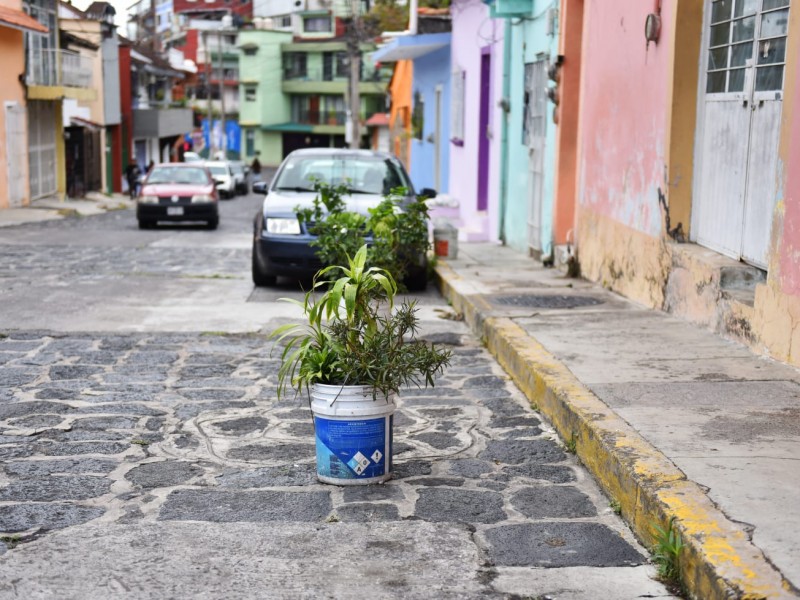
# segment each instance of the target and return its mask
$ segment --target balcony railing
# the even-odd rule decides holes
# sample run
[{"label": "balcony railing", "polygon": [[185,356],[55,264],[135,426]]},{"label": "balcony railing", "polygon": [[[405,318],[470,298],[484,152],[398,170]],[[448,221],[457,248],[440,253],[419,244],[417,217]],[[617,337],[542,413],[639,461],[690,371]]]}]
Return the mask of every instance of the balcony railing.
[{"label": "balcony railing", "polygon": [[[293,66],[287,67],[285,66],[283,70],[283,79],[287,81],[311,81],[315,82],[326,81],[346,81],[350,75],[345,72],[323,69],[299,69]],[[384,72],[382,69],[368,74],[362,74],[360,78],[361,82],[385,82],[391,79],[392,72],[388,70]]]},{"label": "balcony railing", "polygon": [[38,50],[29,54],[26,76],[26,83],[30,86],[62,86],[82,88],[92,88],[92,59],[74,52],[63,50]]},{"label": "balcony railing", "polygon": [[294,110],[295,121],[299,123],[314,125],[336,125],[340,126],[345,124],[346,120],[346,113],[342,111],[306,110]]}]

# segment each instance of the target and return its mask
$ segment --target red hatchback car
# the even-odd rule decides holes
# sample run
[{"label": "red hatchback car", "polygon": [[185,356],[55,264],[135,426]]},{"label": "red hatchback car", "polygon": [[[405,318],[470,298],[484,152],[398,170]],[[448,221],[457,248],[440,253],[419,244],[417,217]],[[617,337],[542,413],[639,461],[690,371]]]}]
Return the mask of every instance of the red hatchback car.
[{"label": "red hatchback car", "polygon": [[141,192],[137,200],[137,217],[140,229],[145,229],[156,225],[158,221],[178,222],[205,221],[209,229],[216,229],[219,223],[218,194],[213,180],[207,169],[202,165],[190,163],[166,163],[154,166],[144,181]]}]

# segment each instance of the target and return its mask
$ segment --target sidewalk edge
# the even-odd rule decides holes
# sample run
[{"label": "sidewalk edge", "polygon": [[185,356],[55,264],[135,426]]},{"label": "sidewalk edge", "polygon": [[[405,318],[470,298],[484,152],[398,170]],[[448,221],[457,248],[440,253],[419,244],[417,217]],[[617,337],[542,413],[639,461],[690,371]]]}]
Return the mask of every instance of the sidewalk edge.
[{"label": "sidewalk edge", "polygon": [[575,440],[577,455],[609,496],[620,504],[622,515],[646,547],[654,543],[654,524],[663,525],[674,515],[685,545],[681,560],[682,579],[693,597],[705,599],[725,599],[796,598],[789,585],[750,540],[743,528],[729,520],[711,501],[699,486],[690,480],[662,453],[655,448],[588,389],[561,363],[510,318],[487,316],[485,302],[444,260],[436,266],[437,282],[441,293],[463,317],[531,402],[551,421],[564,440]]}]

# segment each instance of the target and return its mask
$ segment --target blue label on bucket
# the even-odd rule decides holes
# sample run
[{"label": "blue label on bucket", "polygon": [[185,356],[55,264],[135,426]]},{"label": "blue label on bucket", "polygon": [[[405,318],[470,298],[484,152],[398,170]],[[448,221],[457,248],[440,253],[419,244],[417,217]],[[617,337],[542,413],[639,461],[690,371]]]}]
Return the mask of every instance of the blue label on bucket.
[{"label": "blue label on bucket", "polygon": [[317,470],[319,475],[341,479],[369,478],[383,476],[386,472],[386,418],[371,419],[331,420],[316,416],[315,421],[316,436]]}]

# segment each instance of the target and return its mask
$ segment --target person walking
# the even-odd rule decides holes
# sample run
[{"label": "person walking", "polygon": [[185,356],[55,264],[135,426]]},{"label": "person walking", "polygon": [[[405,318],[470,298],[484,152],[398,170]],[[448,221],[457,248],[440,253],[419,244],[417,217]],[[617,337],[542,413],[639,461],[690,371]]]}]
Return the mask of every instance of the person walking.
[{"label": "person walking", "polygon": [[256,151],[256,155],[252,162],[251,166],[251,170],[254,175],[256,175],[260,176],[261,170],[261,164],[258,157],[259,153],[257,152]]},{"label": "person walking", "polygon": [[133,199],[138,196],[139,186],[139,179],[141,172],[137,163],[129,163],[126,169],[126,178],[128,183],[130,198]]}]

